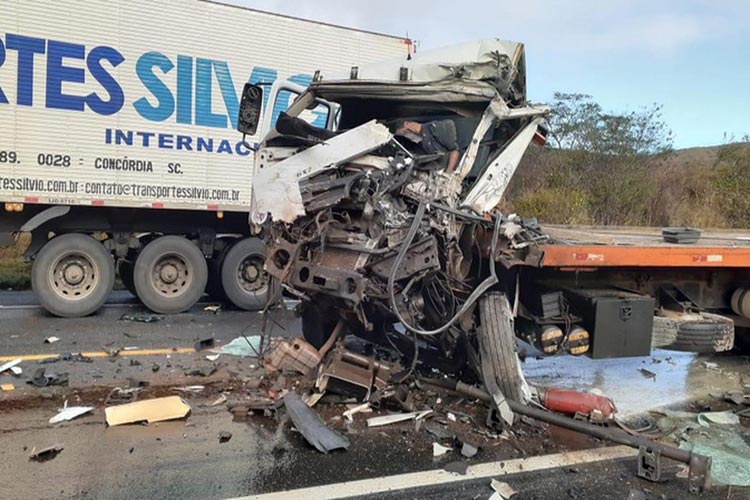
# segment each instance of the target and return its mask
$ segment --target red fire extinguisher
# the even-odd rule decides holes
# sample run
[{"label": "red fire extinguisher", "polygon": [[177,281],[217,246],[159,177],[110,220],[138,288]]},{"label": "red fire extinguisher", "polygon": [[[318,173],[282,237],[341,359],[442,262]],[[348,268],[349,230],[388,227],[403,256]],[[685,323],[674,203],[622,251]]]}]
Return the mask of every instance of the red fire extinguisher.
[{"label": "red fire extinguisher", "polygon": [[567,414],[577,414],[590,415],[597,410],[604,418],[610,418],[617,410],[612,400],[604,396],[570,390],[553,388],[547,388],[540,391],[540,399],[542,403],[547,409]]}]

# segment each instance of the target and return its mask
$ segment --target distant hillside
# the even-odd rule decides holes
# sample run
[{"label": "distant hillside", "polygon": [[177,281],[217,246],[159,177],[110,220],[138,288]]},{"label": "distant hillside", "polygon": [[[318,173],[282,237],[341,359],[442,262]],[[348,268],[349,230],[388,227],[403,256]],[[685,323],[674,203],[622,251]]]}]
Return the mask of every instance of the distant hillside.
[{"label": "distant hillside", "polygon": [[745,142],[721,146],[683,149],[655,156],[614,157],[583,152],[534,147],[528,151],[507,192],[503,207],[504,212],[514,211],[525,217],[537,217],[540,221],[552,223],[717,227],[750,228],[750,143]]}]

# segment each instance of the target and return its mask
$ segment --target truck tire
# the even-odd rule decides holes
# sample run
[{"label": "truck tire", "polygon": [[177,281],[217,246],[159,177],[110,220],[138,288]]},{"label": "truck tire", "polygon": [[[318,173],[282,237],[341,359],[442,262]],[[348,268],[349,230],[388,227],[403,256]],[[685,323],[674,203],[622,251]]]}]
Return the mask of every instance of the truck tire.
[{"label": "truck tire", "polygon": [[137,297],[137,292],[136,292],[133,279],[134,265],[132,261],[123,259],[119,259],[117,265],[117,273],[121,281],[127,290],[132,294]]},{"label": "truck tire", "polygon": [[162,236],[148,243],[139,254],[135,263],[134,284],[138,297],[145,306],[157,313],[169,314],[182,312],[193,306],[200,298],[205,290],[208,272],[206,260],[197,246],[185,238],[178,236]]},{"label": "truck tire", "polygon": [[664,317],[658,316],[654,317],[654,322],[652,340],[652,348],[701,353],[711,353],[727,351],[732,349],[734,344],[734,324],[731,319],[715,314],[701,313],[697,315],[687,315],[683,317]]},{"label": "truck tire", "polygon": [[246,310],[258,310],[264,308],[273,289],[273,283],[268,274],[264,271],[265,251],[265,243],[259,239],[250,237],[241,239],[232,245],[223,260],[221,271],[221,278],[222,286],[228,300],[238,308]]},{"label": "truck tire", "polygon": [[94,313],[103,305],[113,288],[115,276],[113,259],[111,255],[101,243],[88,235],[80,234],[65,234],[54,238],[43,246],[35,258],[32,268],[32,288],[41,305],[52,314],[62,317],[81,317]]},{"label": "truck tire", "polygon": [[523,380],[521,375],[514,330],[512,310],[505,294],[500,292],[490,292],[480,299],[479,306],[479,324],[478,331],[479,349],[482,368],[482,377],[485,381],[490,377],[494,377],[495,382],[507,400],[523,402]]}]

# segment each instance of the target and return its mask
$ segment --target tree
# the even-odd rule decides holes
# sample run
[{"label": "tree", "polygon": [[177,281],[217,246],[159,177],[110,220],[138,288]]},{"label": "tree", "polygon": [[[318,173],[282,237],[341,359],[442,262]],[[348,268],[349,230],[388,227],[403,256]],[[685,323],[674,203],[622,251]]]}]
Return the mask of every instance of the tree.
[{"label": "tree", "polygon": [[579,150],[590,153],[619,156],[638,155],[649,155],[669,152],[672,148],[672,135],[662,116],[662,106],[656,104],[636,110],[622,113],[604,112],[602,108],[590,95],[577,93],[570,94],[556,92],[550,106],[552,112],[549,121],[553,146],[557,148]]},{"label": "tree", "polygon": [[529,178],[520,177],[516,182],[514,207],[530,216],[538,216],[541,220],[557,222],[634,225],[660,223],[655,218],[655,205],[658,199],[653,166],[672,149],[672,135],[661,116],[661,106],[657,105],[623,113],[607,112],[588,94],[555,93],[551,104],[550,129],[551,147],[535,158],[538,167],[528,171]]}]

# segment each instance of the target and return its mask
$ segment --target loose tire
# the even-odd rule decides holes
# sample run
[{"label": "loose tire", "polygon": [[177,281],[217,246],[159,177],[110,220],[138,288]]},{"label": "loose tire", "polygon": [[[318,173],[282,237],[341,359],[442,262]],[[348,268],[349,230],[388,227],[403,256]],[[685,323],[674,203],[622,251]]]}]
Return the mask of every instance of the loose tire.
[{"label": "loose tire", "polygon": [[710,353],[727,351],[732,349],[734,344],[734,324],[731,319],[718,315],[706,313],[680,317],[667,317],[655,316],[654,321],[652,343],[653,348],[701,353]]},{"label": "loose tire", "polygon": [[145,306],[157,313],[169,314],[182,312],[193,306],[200,298],[205,290],[208,273],[206,261],[198,247],[184,237],[174,236],[161,236],[145,246],[136,259],[134,273],[134,285],[139,298]]},{"label": "loose tire", "polygon": [[41,305],[52,314],[63,317],[82,317],[93,313],[103,305],[113,288],[115,275],[113,258],[101,243],[88,235],[78,234],[65,234],[54,238],[45,244],[36,256],[32,268],[32,288]]},{"label": "loose tire", "polygon": [[129,260],[120,259],[117,264],[117,273],[121,281],[125,287],[129,292],[135,296],[137,296],[137,293],[135,289],[133,278],[134,266],[133,262]]},{"label": "loose tire", "polygon": [[485,381],[485,385],[490,385],[492,378],[507,400],[523,402],[523,381],[520,370],[520,365],[517,353],[512,311],[505,293],[491,292],[479,300],[479,318],[480,322],[478,330],[482,377]]},{"label": "loose tire", "polygon": [[221,270],[221,278],[222,286],[228,300],[238,308],[246,310],[258,310],[264,308],[273,289],[273,282],[263,268],[265,259],[265,244],[257,238],[245,238],[234,243],[224,257]]}]

